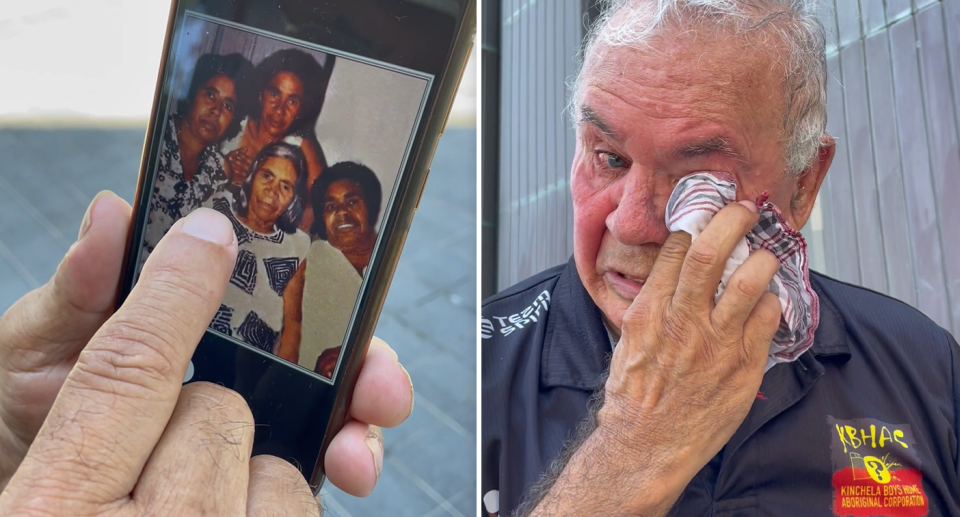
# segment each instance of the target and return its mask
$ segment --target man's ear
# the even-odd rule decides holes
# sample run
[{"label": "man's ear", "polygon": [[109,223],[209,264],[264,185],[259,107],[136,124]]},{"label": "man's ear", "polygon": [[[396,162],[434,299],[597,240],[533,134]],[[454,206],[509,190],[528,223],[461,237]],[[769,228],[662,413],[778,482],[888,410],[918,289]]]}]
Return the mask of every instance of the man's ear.
[{"label": "man's ear", "polygon": [[795,178],[796,183],[790,205],[790,221],[794,228],[798,230],[804,226],[809,218],[819,191],[835,156],[836,148],[835,140],[824,132],[817,156],[811,165],[800,175]]}]

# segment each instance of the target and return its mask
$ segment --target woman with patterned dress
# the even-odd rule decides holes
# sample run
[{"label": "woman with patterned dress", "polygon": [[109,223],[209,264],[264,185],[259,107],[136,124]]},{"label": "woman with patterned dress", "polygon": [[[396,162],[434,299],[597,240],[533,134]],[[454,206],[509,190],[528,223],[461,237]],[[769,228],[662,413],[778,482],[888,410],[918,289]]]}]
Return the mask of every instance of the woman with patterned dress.
[{"label": "woman with patterned dress", "polygon": [[236,197],[224,187],[204,204],[222,213],[233,223],[239,245],[237,261],[219,311],[210,325],[211,329],[235,338],[266,352],[275,354],[284,323],[284,309],[283,296],[286,285],[310,249],[310,238],[298,228],[302,217],[306,188],[307,165],[300,149],[282,142],[266,145],[256,157]]},{"label": "woman with patterned dress", "polygon": [[144,237],[144,249],[140,259],[142,263],[176,221],[202,205],[227,179],[224,169],[224,159],[218,149],[219,143],[239,132],[239,121],[242,117],[237,111],[244,84],[250,82],[253,71],[252,64],[237,53],[225,56],[206,54],[199,59],[194,70],[187,96],[178,103],[177,113],[170,115],[165,129]]}]

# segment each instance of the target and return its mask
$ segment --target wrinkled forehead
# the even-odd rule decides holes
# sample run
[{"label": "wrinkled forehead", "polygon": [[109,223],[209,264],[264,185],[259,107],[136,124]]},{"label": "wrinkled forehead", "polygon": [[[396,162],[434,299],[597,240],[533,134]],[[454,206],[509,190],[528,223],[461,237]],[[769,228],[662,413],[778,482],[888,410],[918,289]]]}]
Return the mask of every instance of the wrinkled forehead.
[{"label": "wrinkled forehead", "polygon": [[297,169],[293,162],[288,158],[275,156],[271,156],[264,158],[254,173],[259,174],[265,171],[269,171],[278,179],[290,181],[295,181],[297,176]]},{"label": "wrinkled forehead", "polygon": [[743,33],[737,30],[703,23],[682,27],[669,23],[646,38],[643,44],[613,44],[600,39],[593,44],[585,57],[575,100],[574,112],[578,117],[591,88],[598,88],[628,102],[643,100],[652,92],[673,92],[671,98],[694,109],[703,108],[710,112],[728,108],[752,119],[769,118],[771,123],[782,124],[786,107],[782,87],[785,72],[781,62],[786,53],[777,38],[767,38],[759,33]]}]

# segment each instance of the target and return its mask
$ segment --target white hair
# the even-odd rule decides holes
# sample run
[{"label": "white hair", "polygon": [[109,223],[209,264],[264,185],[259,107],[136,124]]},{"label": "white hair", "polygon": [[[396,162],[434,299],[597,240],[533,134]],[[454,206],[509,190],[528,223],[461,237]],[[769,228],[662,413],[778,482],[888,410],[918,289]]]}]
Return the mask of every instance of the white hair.
[{"label": "white hair", "polygon": [[581,66],[572,86],[571,107],[575,125],[579,120],[580,96],[587,57],[599,42],[609,47],[625,46],[647,50],[650,38],[667,25],[684,29],[693,29],[704,24],[711,25],[735,34],[745,34],[755,31],[774,31],[786,48],[786,54],[779,62],[784,74],[781,82],[785,103],[782,138],[785,148],[787,173],[799,174],[813,163],[818,154],[826,127],[826,82],[825,31],[817,16],[817,0],[598,0],[602,14],[589,30],[580,53]]}]

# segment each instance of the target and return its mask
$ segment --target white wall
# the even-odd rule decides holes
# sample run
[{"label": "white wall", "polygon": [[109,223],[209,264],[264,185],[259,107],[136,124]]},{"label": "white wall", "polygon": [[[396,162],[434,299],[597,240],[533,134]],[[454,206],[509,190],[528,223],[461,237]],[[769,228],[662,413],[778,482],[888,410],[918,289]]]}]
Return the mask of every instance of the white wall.
[{"label": "white wall", "polygon": [[375,172],[380,179],[383,190],[382,215],[401,165],[427,84],[426,80],[383,69],[341,57],[334,66],[324,106],[319,118],[316,131],[329,165],[344,161],[352,161],[364,164]]}]

